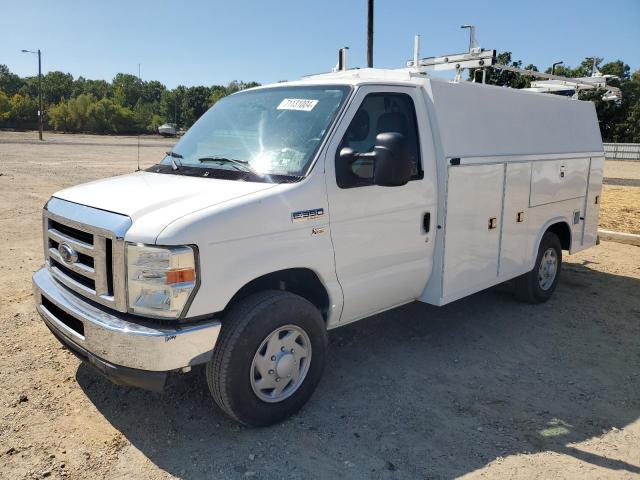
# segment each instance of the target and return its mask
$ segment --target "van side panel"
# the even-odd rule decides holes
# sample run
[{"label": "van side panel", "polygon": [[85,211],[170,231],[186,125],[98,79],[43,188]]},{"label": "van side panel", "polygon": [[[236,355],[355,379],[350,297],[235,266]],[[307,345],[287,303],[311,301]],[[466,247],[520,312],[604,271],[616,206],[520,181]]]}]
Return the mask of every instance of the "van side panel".
[{"label": "van side panel", "polygon": [[[588,175],[581,194],[580,188],[584,162],[581,158],[572,165],[568,164],[572,159],[509,161],[503,157],[493,157],[494,163],[453,165],[448,167],[447,187],[444,204],[444,215],[442,228],[443,260],[441,265],[435,264],[433,274],[419,300],[429,304],[443,305],[528,272],[534,267],[539,243],[545,231],[553,224],[564,223],[570,228],[570,253],[582,250],[583,230],[591,232],[592,238],[585,241],[595,243],[598,216],[595,198],[599,193],[602,171],[595,162],[593,176]],[[569,171],[569,191],[547,197],[548,202],[530,207],[533,184],[542,192],[552,181],[550,174],[557,174],[558,178],[564,180],[560,174],[563,164],[565,174]],[[591,215],[584,223],[585,201],[590,198]],[[592,192],[587,196],[586,181],[593,182]],[[533,172],[541,163],[537,177],[534,183]],[[490,228],[491,218],[495,218],[495,227]]]},{"label": "van side panel", "polygon": [[[595,244],[599,209],[597,203],[602,177],[602,162],[592,160],[601,159],[603,150],[596,112],[593,103],[555,96],[468,82],[449,82],[433,78],[424,81],[437,152],[438,184],[444,187],[438,190],[440,211],[433,271],[419,300],[433,305],[443,305],[483,289],[525,273],[534,267],[539,243],[546,229],[556,223],[567,224],[570,233],[569,248],[572,253]],[[475,213],[484,218],[494,203],[496,192],[500,194],[498,226],[500,230],[493,264],[486,254],[495,247],[492,242],[481,235],[474,224],[468,223]],[[458,176],[472,166],[484,167],[496,177],[488,181],[492,188],[488,190],[480,177],[461,183],[468,190],[457,188]],[[451,182],[447,178],[458,169]],[[476,246],[477,242],[487,242],[483,247]],[[468,201],[460,203],[458,196]],[[471,258],[479,254],[482,259]]]},{"label": "van side panel", "polygon": [[430,91],[439,128],[440,139],[445,158],[489,157],[523,155],[548,155],[601,152],[603,148],[595,108],[592,102],[579,101],[554,95],[548,95],[507,88],[468,82],[453,83],[430,79]]}]

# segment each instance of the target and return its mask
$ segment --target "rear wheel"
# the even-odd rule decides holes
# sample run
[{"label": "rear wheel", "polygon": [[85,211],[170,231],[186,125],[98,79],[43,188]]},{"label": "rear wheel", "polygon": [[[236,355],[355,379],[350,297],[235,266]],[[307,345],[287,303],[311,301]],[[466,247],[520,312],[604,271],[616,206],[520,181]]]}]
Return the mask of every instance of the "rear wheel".
[{"label": "rear wheel", "polygon": [[562,260],[562,250],[561,243],[557,235],[552,232],[546,232],[541,240],[534,268],[529,272],[515,279],[515,294],[518,299],[530,303],[539,303],[546,302],[552,295],[555,290],[559,279]]},{"label": "rear wheel", "polygon": [[298,411],[307,401],[319,382],[324,366],[327,344],[327,335],[323,319],[316,307],[305,299],[289,292],[275,291],[265,291],[247,297],[234,307],[224,320],[221,335],[215,348],[212,360],[207,364],[206,377],[213,398],[223,411],[239,422],[251,426],[265,426],[281,421]]}]

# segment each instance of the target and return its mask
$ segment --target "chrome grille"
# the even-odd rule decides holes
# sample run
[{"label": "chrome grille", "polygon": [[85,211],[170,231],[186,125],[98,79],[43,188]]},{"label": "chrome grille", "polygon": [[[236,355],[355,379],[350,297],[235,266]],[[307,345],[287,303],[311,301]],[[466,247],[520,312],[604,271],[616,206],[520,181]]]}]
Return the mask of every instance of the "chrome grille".
[{"label": "chrome grille", "polygon": [[43,215],[44,248],[45,260],[49,269],[56,279],[74,291],[94,301],[119,311],[126,311],[126,295],[124,281],[124,234],[131,224],[130,219],[125,216],[61,200],[53,197],[45,207]]}]

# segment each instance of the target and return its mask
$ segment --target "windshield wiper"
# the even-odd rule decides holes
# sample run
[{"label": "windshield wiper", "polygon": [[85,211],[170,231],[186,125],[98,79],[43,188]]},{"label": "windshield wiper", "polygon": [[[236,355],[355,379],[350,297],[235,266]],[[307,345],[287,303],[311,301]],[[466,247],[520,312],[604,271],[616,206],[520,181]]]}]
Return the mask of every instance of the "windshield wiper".
[{"label": "windshield wiper", "polygon": [[250,166],[248,161],[216,156],[210,156],[208,157],[203,157],[198,159],[199,163],[216,162],[225,163],[229,163],[236,167],[239,170],[246,171],[258,176],[263,176],[257,172]]},{"label": "windshield wiper", "polygon": [[[177,153],[172,151],[168,151],[167,150],[166,155],[170,157],[172,168],[175,171],[179,169],[177,164],[174,160],[174,158],[181,159],[183,158],[183,155]],[[182,164],[179,161],[180,165]]]}]

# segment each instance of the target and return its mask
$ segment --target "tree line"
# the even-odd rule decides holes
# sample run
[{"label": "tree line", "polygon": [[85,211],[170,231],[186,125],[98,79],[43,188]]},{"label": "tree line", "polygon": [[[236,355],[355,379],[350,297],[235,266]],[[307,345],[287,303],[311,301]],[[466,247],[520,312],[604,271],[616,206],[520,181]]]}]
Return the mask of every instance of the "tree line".
[{"label": "tree line", "polygon": [[[143,81],[134,75],[119,72],[111,81],[87,79],[81,76],[75,79],[69,72],[53,71],[42,76],[42,88],[45,129],[67,132],[124,133],[154,133],[162,123],[175,123],[182,128],[187,129],[214,103],[225,96],[243,89],[258,86],[258,82],[247,82],[233,81],[227,85],[199,86],[189,87],[179,86],[171,90],[157,80]],[[11,72],[6,65],[0,64],[0,128],[37,129],[38,93],[38,77],[21,77]]]},{"label": "tree line", "polygon": [[[134,133],[156,132],[159,125],[169,122],[187,130],[211,105],[225,96],[243,89],[260,85],[255,82],[232,82],[227,85],[179,87],[169,90],[159,80],[143,81],[134,75],[119,72],[111,81],[87,79],[81,76],[75,79],[70,73],[52,71],[42,77],[45,128],[67,132]],[[597,58],[596,64],[601,73],[619,76],[611,84],[621,89],[622,99],[617,102],[606,102],[601,99],[603,92],[594,90],[582,91],[579,98],[594,101],[597,110],[603,141],[640,143],[640,71],[631,72],[629,66],[620,60],[603,63],[603,59]],[[37,129],[38,91],[38,77],[21,77],[11,72],[6,65],[0,64],[0,128]],[[487,69],[487,83],[515,88],[528,87],[534,78],[517,73],[495,69]],[[593,60],[586,59],[576,68],[562,65],[556,67],[555,74],[570,77],[590,76]],[[497,63],[538,71],[535,65],[523,66],[522,60],[513,61],[511,51],[498,54]],[[471,80],[477,72],[472,69],[469,73]]]}]

